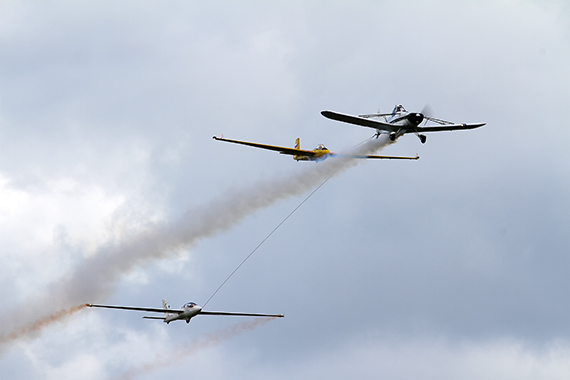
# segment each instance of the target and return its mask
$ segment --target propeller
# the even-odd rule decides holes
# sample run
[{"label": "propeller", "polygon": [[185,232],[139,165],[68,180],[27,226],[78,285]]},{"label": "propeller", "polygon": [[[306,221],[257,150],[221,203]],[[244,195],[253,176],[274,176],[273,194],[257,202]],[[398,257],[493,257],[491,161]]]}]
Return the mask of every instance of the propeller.
[{"label": "propeller", "polygon": [[428,120],[435,123],[442,125],[450,124],[454,124],[452,122],[435,118],[433,116],[433,112],[432,107],[428,104],[426,104],[422,110],[421,113],[426,121]]},{"label": "propeller", "polygon": [[421,112],[424,116],[424,117],[428,119],[432,117],[433,116],[433,112],[432,107],[428,104],[426,104],[423,108]]}]

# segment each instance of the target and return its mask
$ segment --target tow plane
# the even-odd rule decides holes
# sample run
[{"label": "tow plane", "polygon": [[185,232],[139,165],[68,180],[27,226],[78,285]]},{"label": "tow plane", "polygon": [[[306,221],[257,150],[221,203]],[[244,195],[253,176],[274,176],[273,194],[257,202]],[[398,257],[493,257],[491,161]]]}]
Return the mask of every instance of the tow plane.
[{"label": "tow plane", "polygon": [[232,316],[242,316],[261,317],[280,318],[285,316],[282,314],[270,314],[248,313],[225,312],[213,311],[204,311],[202,307],[193,302],[189,302],[183,305],[181,309],[171,309],[166,300],[162,299],[163,308],[150,308],[140,307],[118,306],[91,304],[86,304],[87,307],[93,307],[115,309],[141,311],[149,312],[164,313],[164,317],[152,316],[142,316],[146,319],[155,319],[162,320],[168,324],[173,321],[180,320],[185,320],[188,324],[192,318],[198,315],[209,315]]},{"label": "tow plane", "polygon": [[299,161],[313,161],[317,162],[322,161],[330,157],[341,157],[363,159],[398,159],[415,160],[419,159],[419,155],[412,157],[389,156],[371,155],[356,155],[338,154],[330,152],[323,144],[319,144],[314,150],[302,150],[300,147],[300,138],[296,138],[295,147],[293,148],[269,145],[265,144],[244,141],[227,139],[219,137],[213,136],[213,139],[232,143],[245,145],[270,150],[277,151],[282,154],[288,155],[292,155],[294,160]]},{"label": "tow plane", "polygon": [[[394,141],[399,137],[408,133],[413,133],[417,135],[423,145],[428,138],[422,133],[430,132],[461,130],[479,128],[487,123],[467,123],[459,124],[431,117],[431,110],[428,105],[420,112],[409,112],[401,105],[396,105],[391,114],[384,114],[380,113],[360,115],[357,116],[330,111],[322,111],[321,114],[325,117],[334,120],[366,127],[372,128],[377,130],[377,137],[381,134],[389,134],[390,141]],[[428,122],[433,123],[428,126]],[[423,126],[420,125],[425,122]]]}]

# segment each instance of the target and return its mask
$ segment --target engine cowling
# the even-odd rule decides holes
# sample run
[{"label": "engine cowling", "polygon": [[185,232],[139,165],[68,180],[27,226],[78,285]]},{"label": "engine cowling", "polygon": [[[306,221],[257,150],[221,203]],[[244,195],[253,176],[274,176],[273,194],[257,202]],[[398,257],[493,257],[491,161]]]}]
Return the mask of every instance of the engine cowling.
[{"label": "engine cowling", "polygon": [[407,118],[409,121],[417,126],[418,125],[424,120],[424,115],[421,113],[410,113],[407,117]]}]

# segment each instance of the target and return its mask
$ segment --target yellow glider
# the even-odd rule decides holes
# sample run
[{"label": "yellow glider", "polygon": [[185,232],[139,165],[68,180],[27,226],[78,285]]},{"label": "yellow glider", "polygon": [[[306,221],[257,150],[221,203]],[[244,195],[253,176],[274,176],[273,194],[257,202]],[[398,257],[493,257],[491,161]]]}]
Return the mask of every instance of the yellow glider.
[{"label": "yellow glider", "polygon": [[299,161],[314,161],[318,162],[326,159],[326,158],[335,156],[340,157],[345,157],[363,159],[398,159],[415,160],[419,159],[419,155],[412,157],[386,156],[374,155],[350,155],[338,154],[330,152],[323,144],[319,144],[314,150],[304,150],[300,149],[300,138],[296,138],[295,146],[294,148],[284,147],[243,141],[227,139],[213,136],[215,140],[251,146],[264,149],[277,151],[282,154],[288,155],[292,155],[294,160]]}]

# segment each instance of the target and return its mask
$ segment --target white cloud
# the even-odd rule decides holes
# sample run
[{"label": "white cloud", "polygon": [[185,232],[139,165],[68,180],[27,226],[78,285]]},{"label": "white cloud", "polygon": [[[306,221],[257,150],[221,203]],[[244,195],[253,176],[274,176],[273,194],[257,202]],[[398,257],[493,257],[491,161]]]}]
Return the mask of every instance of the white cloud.
[{"label": "white cloud", "polygon": [[[109,237],[106,224],[118,207],[124,203],[124,197],[117,195],[108,196],[102,188],[95,186],[84,187],[69,177],[48,182],[40,189],[19,189],[10,186],[10,180],[5,176],[0,175],[0,237],[3,254],[1,258],[3,277],[14,282],[17,288],[10,287],[10,293],[23,295],[32,293],[68,271],[76,254],[90,255],[95,248]],[[5,287],[3,293],[8,294]]]},{"label": "white cloud", "polygon": [[424,379],[428,380],[479,379],[499,380],[566,379],[570,376],[570,364],[567,359],[570,352],[570,345],[566,342],[551,343],[540,347],[534,347],[521,341],[506,339],[486,341],[454,342],[435,338],[414,340],[391,339],[379,341],[353,342],[339,342],[333,350],[325,350],[283,367],[270,368],[260,371],[250,372],[238,378],[260,378],[284,379],[292,377],[307,379],[340,378],[369,379],[387,378],[394,379]]}]

